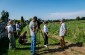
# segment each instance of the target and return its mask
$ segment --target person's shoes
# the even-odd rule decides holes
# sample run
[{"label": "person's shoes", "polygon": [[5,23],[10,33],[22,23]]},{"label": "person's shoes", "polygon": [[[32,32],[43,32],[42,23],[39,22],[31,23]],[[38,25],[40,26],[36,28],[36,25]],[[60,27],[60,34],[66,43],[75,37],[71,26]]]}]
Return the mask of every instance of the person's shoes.
[{"label": "person's shoes", "polygon": [[58,49],[63,51],[64,49],[65,48],[61,47]]},{"label": "person's shoes", "polygon": [[47,48],[47,45],[45,45],[43,46]]},{"label": "person's shoes", "polygon": [[31,54],[34,55],[40,55],[36,53],[33,53],[35,54]]}]

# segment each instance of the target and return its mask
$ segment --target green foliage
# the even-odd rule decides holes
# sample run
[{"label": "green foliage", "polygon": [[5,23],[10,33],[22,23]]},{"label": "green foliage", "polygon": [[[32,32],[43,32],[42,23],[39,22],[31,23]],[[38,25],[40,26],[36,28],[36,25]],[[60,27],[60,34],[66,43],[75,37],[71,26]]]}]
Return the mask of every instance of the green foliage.
[{"label": "green foliage", "polygon": [[10,13],[4,10],[1,12],[1,17],[2,21],[3,21],[7,22],[8,20],[9,14]]},{"label": "green foliage", "polygon": [[0,20],[0,24],[2,22],[1,18]]},{"label": "green foliage", "polygon": [[[85,21],[83,20],[79,21],[72,21],[66,22],[67,28],[67,34],[66,38],[68,41],[75,42],[85,42]],[[49,25],[49,32],[52,32],[50,33],[57,35],[55,36],[59,36],[59,30],[60,26],[59,22],[55,22],[53,23],[49,23],[48,27]],[[82,22],[83,22],[83,23],[82,24]]]},{"label": "green foliage", "polygon": [[22,15],[21,18],[21,32],[22,30],[26,25],[26,23]]},{"label": "green foliage", "polygon": [[82,19],[78,16],[77,18],[76,16],[76,20],[78,20]]},{"label": "green foliage", "polygon": [[31,18],[28,20],[31,21],[33,19]]},{"label": "green foliage", "polygon": [[21,17],[21,23],[24,23],[25,21],[22,15]]}]

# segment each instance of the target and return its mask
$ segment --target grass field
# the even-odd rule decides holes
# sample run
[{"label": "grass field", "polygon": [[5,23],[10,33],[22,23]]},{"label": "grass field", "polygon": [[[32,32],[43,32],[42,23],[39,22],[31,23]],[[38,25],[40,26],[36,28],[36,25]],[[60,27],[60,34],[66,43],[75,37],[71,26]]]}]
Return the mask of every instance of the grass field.
[{"label": "grass field", "polygon": [[[53,54],[55,55],[60,52],[57,52],[58,50],[52,48],[56,47],[54,48],[59,47],[59,40],[56,39],[51,36],[53,35],[58,36],[59,34],[60,23],[56,22],[54,23],[49,23],[48,28],[49,26],[49,33],[53,34],[48,36],[50,36],[49,39],[49,48],[50,48],[48,53],[47,51],[48,49],[43,47],[44,42],[42,41],[44,41],[41,32],[39,36],[39,33],[37,33],[37,42],[41,41],[40,42],[40,44],[37,44],[37,48],[36,52],[41,55],[53,55]],[[82,21],[72,21],[66,22],[67,26],[67,31],[68,29],[67,33],[67,37],[66,35],[65,39],[66,40],[72,43],[78,43],[79,42],[84,44],[85,42],[85,21],[81,20]],[[27,34],[28,41],[27,44],[23,45],[21,45],[18,43],[18,39],[16,40],[16,44],[17,48],[12,50],[8,50],[7,55],[31,55],[30,49],[31,39],[29,31],[29,27],[28,26],[24,27],[24,29],[22,31],[22,33],[25,31],[29,32]],[[77,55],[75,54],[72,52],[74,55]],[[55,53],[56,52],[58,53]]]},{"label": "grass field", "polygon": [[[22,34],[25,31],[29,32],[27,33],[28,43],[24,45],[21,45],[18,43],[18,39],[16,40],[17,49],[11,50],[11,51],[10,50],[8,51],[8,55],[11,55],[12,54],[12,55],[31,55],[31,52],[30,52],[31,37],[30,38],[29,27],[28,26],[24,27],[24,29],[22,30]],[[44,42],[43,42],[44,40],[43,40],[42,34],[40,34],[40,36],[39,36],[39,33],[37,33],[37,42],[39,42],[40,41],[40,44],[35,45],[37,46],[37,50],[36,51],[39,52],[39,50],[45,50],[45,48],[43,47]],[[52,41],[52,44],[54,44],[57,43],[57,40],[56,41],[50,38],[49,39],[51,42],[48,43],[51,44]],[[41,39],[39,40],[39,39]],[[39,37],[40,37],[40,38]],[[39,49],[38,49],[39,48]]]},{"label": "grass field", "polygon": [[[72,21],[66,22],[67,28],[67,34],[66,38],[68,41],[75,42],[83,42],[84,44],[85,40],[85,21],[81,20],[82,21]],[[58,36],[59,35],[59,31],[60,25],[59,23],[50,23],[49,26],[49,32],[51,32],[53,34]]]}]

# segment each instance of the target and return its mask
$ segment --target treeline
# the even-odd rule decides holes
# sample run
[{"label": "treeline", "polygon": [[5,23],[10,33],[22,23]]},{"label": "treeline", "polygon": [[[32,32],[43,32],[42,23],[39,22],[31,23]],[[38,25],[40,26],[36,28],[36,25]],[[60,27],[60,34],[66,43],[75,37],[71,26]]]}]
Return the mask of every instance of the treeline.
[{"label": "treeline", "polygon": [[[29,20],[25,20],[25,19],[22,15],[20,19],[22,20],[20,20],[14,19],[15,24],[17,22],[19,22],[20,23],[22,27],[20,28],[22,28],[32,20],[32,18],[29,18]],[[9,12],[4,10],[1,12],[1,16],[0,23],[2,21],[6,21],[10,20],[9,17]],[[79,20],[85,20],[85,17],[80,17],[78,16],[74,19],[68,19],[62,18],[66,21],[70,21]],[[61,20],[56,20],[58,19],[54,20],[46,20],[49,22],[59,22]],[[43,23],[45,20],[42,20]]]},{"label": "treeline", "polygon": [[[81,20],[85,20],[85,17],[78,17],[80,16],[76,17],[75,19],[68,19],[62,18],[66,21],[70,21]],[[60,22],[60,20],[46,20],[49,22]]]}]

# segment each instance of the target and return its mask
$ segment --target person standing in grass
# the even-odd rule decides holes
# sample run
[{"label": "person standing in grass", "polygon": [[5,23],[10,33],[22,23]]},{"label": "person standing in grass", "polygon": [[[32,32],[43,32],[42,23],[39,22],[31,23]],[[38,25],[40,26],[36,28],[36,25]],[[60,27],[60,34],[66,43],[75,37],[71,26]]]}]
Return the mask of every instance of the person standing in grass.
[{"label": "person standing in grass", "polygon": [[8,32],[9,44],[9,49],[12,49],[16,47],[15,39],[13,29],[13,25],[12,27],[13,23],[13,20],[11,20],[8,22],[8,26],[6,27]]},{"label": "person standing in grass", "polygon": [[19,38],[20,34],[20,27],[19,22],[16,22],[16,27],[17,35]]},{"label": "person standing in grass", "polygon": [[44,23],[44,45],[47,49],[48,41],[48,26],[47,28],[48,22],[46,20]]},{"label": "person standing in grass", "polygon": [[32,55],[35,55],[36,45],[36,25],[35,24],[37,20],[36,21],[37,17],[33,17],[33,18],[29,25],[31,38],[31,49]]},{"label": "person standing in grass", "polygon": [[66,34],[67,30],[66,25],[64,21],[64,19],[62,19],[61,21],[60,19],[60,24],[61,24],[59,36],[60,36],[60,42],[61,48],[65,47],[65,42],[64,38]]}]

